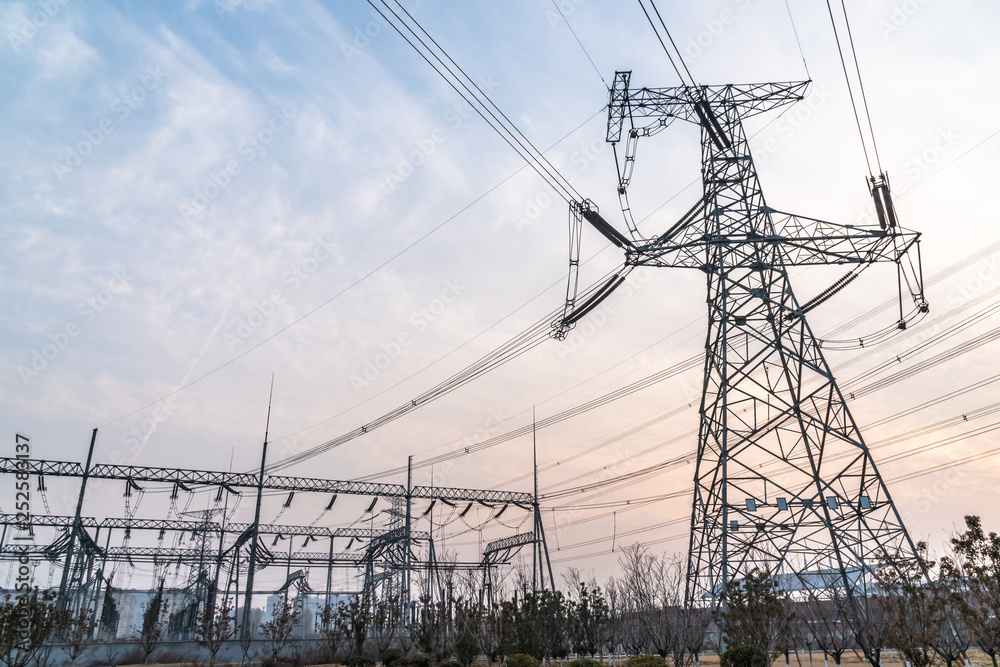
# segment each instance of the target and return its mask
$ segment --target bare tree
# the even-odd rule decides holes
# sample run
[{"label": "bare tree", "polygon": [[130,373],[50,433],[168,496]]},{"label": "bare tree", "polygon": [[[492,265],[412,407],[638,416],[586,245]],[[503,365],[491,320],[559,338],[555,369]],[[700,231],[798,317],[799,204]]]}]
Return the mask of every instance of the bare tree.
[{"label": "bare tree", "polygon": [[856,643],[861,649],[866,659],[872,667],[882,667],[882,651],[886,645],[890,619],[882,596],[877,594],[861,594],[849,599],[843,596],[837,596],[836,601],[841,608],[842,616],[850,626]]},{"label": "bare tree", "polygon": [[799,612],[811,631],[811,635],[817,646],[834,659],[835,664],[839,666],[844,653],[851,648],[854,642],[854,633],[842,614],[842,607],[831,600],[810,599],[799,606]]},{"label": "bare tree", "polygon": [[336,653],[344,642],[347,636],[347,629],[341,620],[341,615],[340,610],[345,605],[341,602],[338,608],[328,603],[323,608],[320,615],[321,634],[323,638],[324,645],[328,652],[331,664],[335,659]]},{"label": "bare tree", "polygon": [[911,667],[929,667],[933,660],[931,644],[933,640],[934,626],[931,610],[933,592],[928,584],[928,574],[932,564],[925,559],[926,543],[917,543],[918,559],[898,557],[883,557],[881,566],[876,573],[879,579],[879,586],[885,593],[883,600],[889,621],[886,636],[887,645],[900,651]]},{"label": "bare tree", "polygon": [[213,606],[207,604],[197,619],[195,635],[196,642],[207,649],[210,654],[210,665],[214,665],[215,658],[224,643],[232,639],[235,633],[233,614],[233,605],[227,597],[220,604]]},{"label": "bare tree", "polygon": [[65,649],[71,660],[75,664],[80,656],[93,642],[92,615],[89,610],[82,610],[75,612],[66,612],[62,619],[61,635],[65,645]]},{"label": "bare tree", "polygon": [[144,662],[148,664],[150,656],[156,649],[162,641],[167,618],[167,607],[163,598],[163,585],[162,580],[159,587],[147,604],[144,611],[142,625],[136,632],[135,637],[137,643],[144,655]]},{"label": "bare tree", "polygon": [[271,621],[260,624],[265,643],[273,659],[277,659],[279,655],[289,643],[295,624],[299,621],[300,611],[292,600],[283,600],[280,604],[276,604],[273,610]]},{"label": "bare tree", "polygon": [[474,630],[476,639],[481,649],[487,657],[488,667],[492,667],[494,660],[503,661],[502,651],[505,637],[504,633],[503,616],[499,609],[495,608],[481,607],[474,616]]},{"label": "bare tree", "polygon": [[401,620],[400,603],[394,599],[387,602],[379,602],[375,604],[371,619],[371,633],[380,661],[384,658],[385,652],[390,649],[398,633]]}]

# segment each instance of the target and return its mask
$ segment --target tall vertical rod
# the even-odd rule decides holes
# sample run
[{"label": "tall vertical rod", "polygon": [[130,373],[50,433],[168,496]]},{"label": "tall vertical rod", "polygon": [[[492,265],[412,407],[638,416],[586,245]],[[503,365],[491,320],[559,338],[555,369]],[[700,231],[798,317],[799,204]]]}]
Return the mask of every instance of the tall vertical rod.
[{"label": "tall vertical rod", "polygon": [[78,531],[82,530],[81,516],[87,482],[89,477],[98,429],[94,428],[92,432],[87,458],[83,474],[73,523],[70,533],[66,557],[58,594],[58,608],[61,612],[67,609],[67,601],[66,597],[70,571],[72,564]]},{"label": "tall vertical rod", "polygon": [[404,535],[404,583],[401,601],[403,605],[404,615],[408,614],[409,606],[409,599],[411,591],[411,528],[412,506],[412,455],[408,456],[407,473],[406,501]]},{"label": "tall vertical rod", "polygon": [[539,532],[540,519],[538,497],[537,439],[536,434],[535,405],[532,410],[533,480],[534,541],[532,547],[533,589],[536,593],[539,589],[539,583],[543,584],[540,588],[544,588],[544,577],[541,570],[541,560]]},{"label": "tall vertical rod", "polygon": [[333,555],[334,537],[331,533],[329,548],[328,573],[327,571],[325,598],[325,605],[329,607],[332,588]]},{"label": "tall vertical rod", "polygon": [[251,544],[251,551],[247,568],[247,582],[244,599],[243,620],[241,631],[241,639],[247,639],[251,637],[250,625],[251,609],[254,581],[255,562],[258,545],[258,533],[264,480],[270,416],[273,393],[273,386],[274,374],[272,373],[271,385],[269,393],[269,399],[260,469],[258,478],[254,520]]}]

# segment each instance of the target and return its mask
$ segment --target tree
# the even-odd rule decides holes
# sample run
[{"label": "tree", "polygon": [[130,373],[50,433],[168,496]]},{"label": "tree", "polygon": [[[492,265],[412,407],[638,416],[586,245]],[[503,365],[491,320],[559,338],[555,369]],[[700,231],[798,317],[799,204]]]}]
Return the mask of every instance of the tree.
[{"label": "tree", "polygon": [[477,637],[477,624],[476,611],[469,605],[460,601],[456,606],[455,613],[456,640],[454,646],[455,658],[465,667],[469,667],[482,652]]},{"label": "tree", "polygon": [[206,604],[203,610],[197,619],[195,638],[197,643],[207,649],[210,654],[210,665],[214,665],[215,657],[225,642],[229,641],[235,634],[234,620],[232,615],[233,606],[228,597],[219,604],[214,606]]},{"label": "tree", "polygon": [[487,657],[488,667],[492,667],[493,661],[502,661],[503,657],[502,652],[505,641],[505,628],[501,611],[497,609],[481,607],[476,611],[473,619],[475,636],[478,644]]},{"label": "tree", "polygon": [[889,616],[887,612],[883,596],[874,594],[853,597],[849,600],[838,598],[838,603],[842,605],[842,612],[851,628],[855,641],[872,667],[882,667],[882,660],[881,653],[886,644],[889,627]]},{"label": "tree", "polygon": [[75,664],[80,655],[88,648],[93,641],[92,632],[92,613],[88,610],[81,610],[77,612],[66,612],[61,619],[62,625],[60,629],[62,638],[71,661]]},{"label": "tree", "polygon": [[328,652],[330,663],[334,661],[337,652],[347,636],[346,627],[342,624],[340,610],[344,605],[342,602],[337,608],[328,603],[323,608],[320,615],[321,633],[324,644]]},{"label": "tree", "polygon": [[604,648],[610,640],[611,630],[611,613],[599,587],[589,588],[586,583],[578,581],[574,597],[566,609],[569,617],[570,635],[574,649],[578,653],[593,656],[603,653]]},{"label": "tree", "polygon": [[40,590],[36,587],[22,592],[14,599],[8,593],[0,605],[0,664],[12,667],[23,667],[29,663],[43,647],[56,628],[60,626],[63,614],[56,609],[54,593]]},{"label": "tree", "polygon": [[341,604],[338,613],[338,621],[341,625],[344,635],[348,640],[348,649],[349,657],[354,658],[362,656],[371,618],[370,598],[366,595],[359,598],[355,596],[346,604]]},{"label": "tree", "polygon": [[842,608],[831,600],[811,599],[802,604],[800,608],[803,619],[809,626],[813,640],[824,653],[832,656],[836,665],[841,665],[842,656],[852,645],[854,641],[854,634],[846,620],[842,615]]},{"label": "tree", "polygon": [[298,621],[301,613],[294,601],[285,599],[281,603],[274,606],[271,620],[261,624],[261,631],[264,638],[264,642],[270,653],[273,660],[277,660],[279,655],[290,641],[294,627]]},{"label": "tree", "polygon": [[392,645],[397,635],[401,621],[400,605],[395,599],[388,602],[376,602],[371,618],[371,634],[380,660],[384,661],[384,654]]},{"label": "tree", "polygon": [[167,616],[167,610],[163,598],[163,582],[161,581],[159,589],[155,592],[145,608],[141,627],[136,631],[135,638],[144,655],[144,663],[148,663],[150,656],[156,649],[162,641],[164,628]]},{"label": "tree", "polygon": [[976,645],[991,658],[994,667],[998,667],[998,654],[1000,650],[1000,537],[995,532],[985,533],[979,516],[965,516],[966,530],[950,539],[954,555],[954,559],[942,559],[946,574],[961,585],[964,592],[959,601],[959,611],[965,624],[973,635]]},{"label": "tree", "polygon": [[926,559],[926,543],[920,542],[916,545],[917,559],[886,556],[881,559],[881,566],[876,572],[880,587],[885,593],[883,600],[889,622],[886,637],[886,645],[900,651],[912,667],[929,667],[933,660],[933,651],[931,647],[935,625],[931,612],[933,593],[929,585],[929,572],[933,564]]},{"label": "tree", "polygon": [[444,603],[432,603],[426,596],[414,622],[410,627],[410,632],[418,648],[423,652],[432,656],[439,662],[446,660],[451,656],[457,639],[454,621],[448,605]]},{"label": "tree", "polygon": [[731,582],[725,592],[725,611],[719,615],[727,644],[757,647],[772,660],[779,654],[779,640],[788,633],[791,617],[785,605],[777,583],[766,570],[755,570],[741,580]]}]

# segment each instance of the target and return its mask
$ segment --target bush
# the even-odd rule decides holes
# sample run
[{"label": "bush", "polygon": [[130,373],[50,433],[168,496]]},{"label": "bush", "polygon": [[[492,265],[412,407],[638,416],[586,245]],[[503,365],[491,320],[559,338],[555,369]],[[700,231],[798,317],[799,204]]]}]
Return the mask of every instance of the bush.
[{"label": "bush", "polygon": [[433,660],[431,656],[425,653],[417,653],[407,658],[406,667],[431,667],[433,663]]},{"label": "bush", "polygon": [[540,667],[541,664],[539,660],[530,655],[524,654],[515,654],[507,658],[506,667]]},{"label": "bush", "polygon": [[438,667],[465,667],[460,662],[453,660],[443,661],[439,663]]},{"label": "bush", "polygon": [[721,657],[721,667],[768,667],[768,662],[767,657],[763,650],[757,647],[742,645],[736,645],[728,648]]},{"label": "bush", "polygon": [[388,648],[380,654],[380,660],[382,664],[387,666],[401,659],[405,659],[405,654],[401,649],[395,648]]},{"label": "bush", "polygon": [[[581,658],[570,661],[568,664],[568,667],[603,667],[599,661],[589,658]],[[631,666],[631,660],[630,663]]]},{"label": "bush", "polygon": [[374,667],[374,661],[369,657],[361,655],[362,656],[352,656],[345,661],[346,667]]},{"label": "bush", "polygon": [[658,655],[639,655],[637,656],[633,656],[628,659],[628,667],[666,667],[666,661]]}]

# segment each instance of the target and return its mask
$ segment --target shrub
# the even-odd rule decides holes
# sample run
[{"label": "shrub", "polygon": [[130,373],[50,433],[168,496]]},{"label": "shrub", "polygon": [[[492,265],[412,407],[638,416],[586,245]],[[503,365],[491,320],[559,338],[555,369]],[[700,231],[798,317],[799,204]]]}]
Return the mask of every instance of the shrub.
[{"label": "shrub", "polygon": [[443,661],[437,665],[439,667],[465,667],[460,662],[453,660]]},{"label": "shrub", "polygon": [[405,659],[405,654],[401,649],[395,648],[389,648],[381,653],[380,660],[384,665],[388,666],[401,659]]},{"label": "shrub", "polygon": [[348,658],[344,663],[349,667],[374,667],[374,661],[366,656],[363,655],[359,656],[353,656]]},{"label": "shrub", "polygon": [[406,667],[431,667],[433,663],[433,659],[429,654],[423,653],[417,653],[407,658]]},{"label": "shrub", "polygon": [[[599,661],[589,658],[581,658],[570,661],[568,664],[568,667],[603,667]],[[631,661],[629,662],[630,666],[631,666]]]},{"label": "shrub", "polygon": [[721,667],[768,667],[768,662],[767,657],[763,650],[757,647],[742,645],[736,645],[728,648],[721,657]]},{"label": "shrub", "polygon": [[640,655],[636,656],[633,656],[628,659],[628,667],[666,667],[666,661],[661,657],[657,655]]},{"label": "shrub", "polygon": [[515,654],[507,658],[506,667],[540,667],[541,664],[539,660],[530,655],[524,654]]}]

